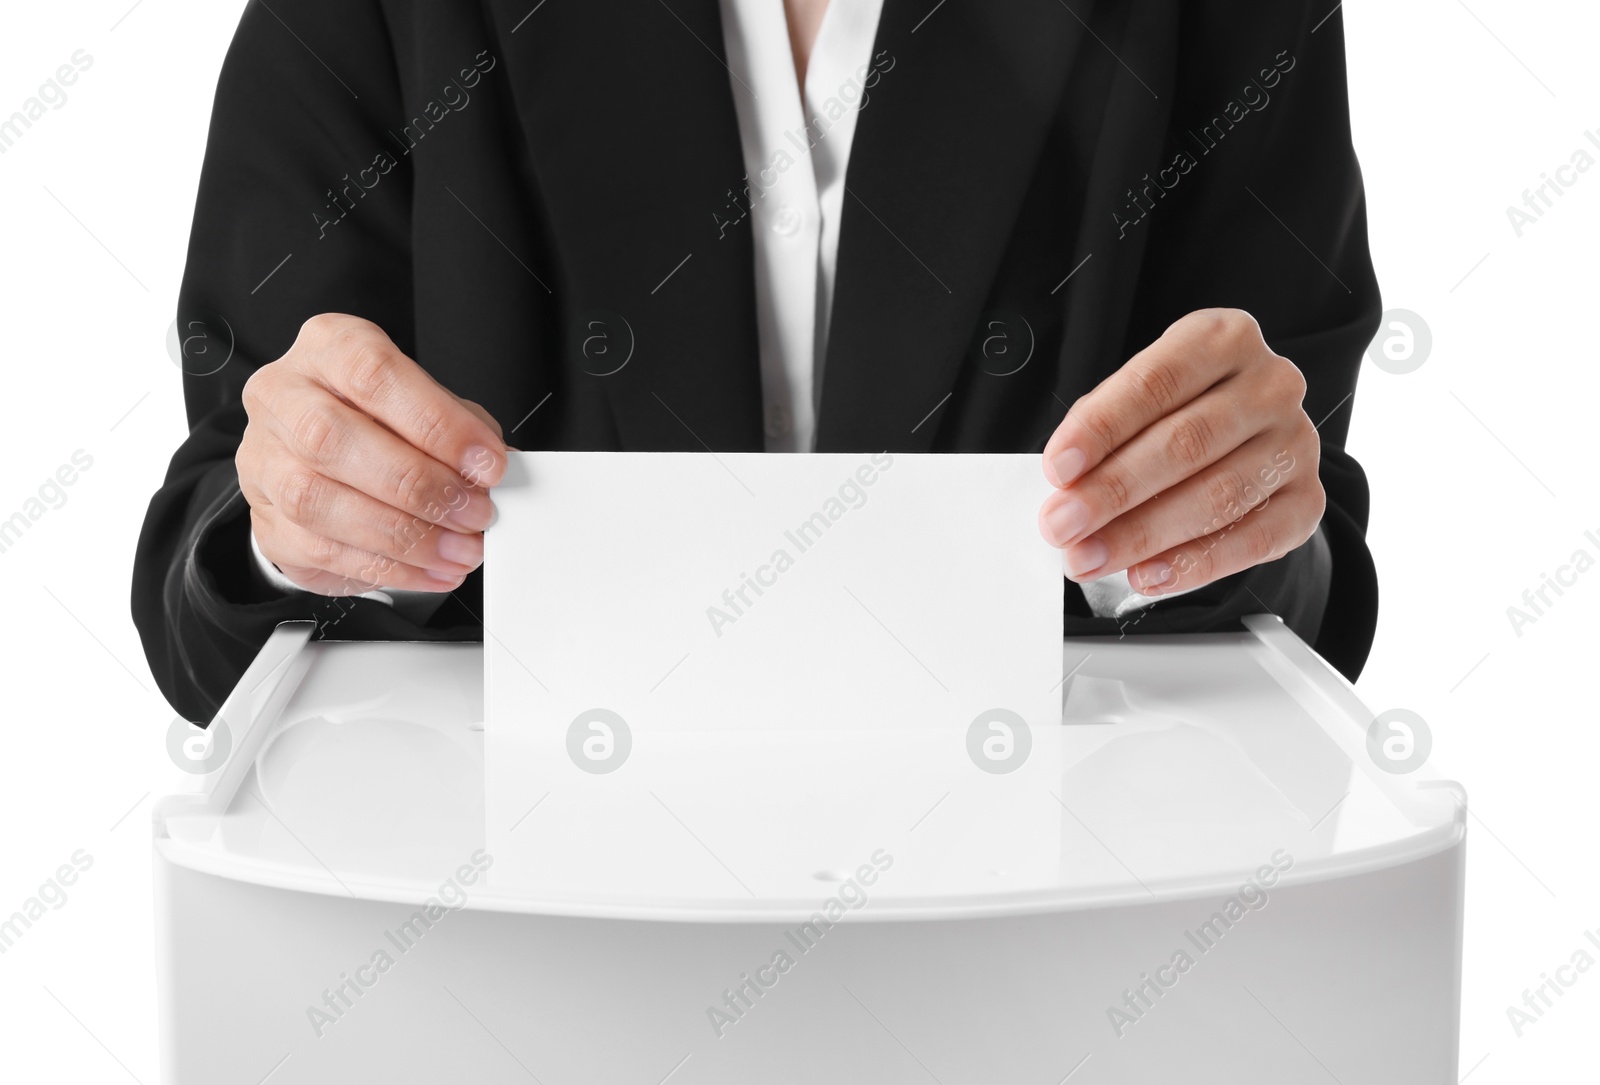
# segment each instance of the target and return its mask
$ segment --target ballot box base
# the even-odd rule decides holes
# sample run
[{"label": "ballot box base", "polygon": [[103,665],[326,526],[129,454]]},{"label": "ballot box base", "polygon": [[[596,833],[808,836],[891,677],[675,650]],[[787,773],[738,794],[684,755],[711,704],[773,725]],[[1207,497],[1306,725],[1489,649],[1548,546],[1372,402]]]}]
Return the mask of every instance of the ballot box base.
[{"label": "ballot box base", "polygon": [[[231,726],[231,756],[155,807],[154,877],[162,1081],[167,1084],[413,1082],[675,1085],[1219,1083],[1453,1085],[1457,1079],[1466,797],[1427,767],[1398,774],[1374,765],[1367,749],[1369,714],[1350,688],[1273,618],[1240,633],[1067,646],[1084,658],[1067,688],[1065,721],[1036,729],[1032,764],[1045,778],[1015,777],[1039,802],[1020,815],[969,803],[929,775],[930,813],[887,851],[881,879],[842,870],[854,894],[823,869],[786,883],[790,855],[841,829],[820,819],[774,832],[765,862],[727,850],[724,870],[696,849],[712,836],[676,791],[674,807],[702,829],[683,845],[707,872],[682,893],[641,874],[651,857],[615,841],[591,866],[518,869],[513,855],[491,856],[482,785],[481,652],[474,646],[312,644],[305,628],[279,630],[218,716]],[[988,870],[986,827],[997,855],[1032,826],[1050,863]],[[553,798],[537,831],[559,843],[562,809]],[[940,836],[964,818],[979,842]],[[908,752],[900,777],[935,770]],[[969,765],[970,790],[997,785]],[[851,844],[840,857],[871,862]],[[828,913],[830,893],[851,905]]]}]

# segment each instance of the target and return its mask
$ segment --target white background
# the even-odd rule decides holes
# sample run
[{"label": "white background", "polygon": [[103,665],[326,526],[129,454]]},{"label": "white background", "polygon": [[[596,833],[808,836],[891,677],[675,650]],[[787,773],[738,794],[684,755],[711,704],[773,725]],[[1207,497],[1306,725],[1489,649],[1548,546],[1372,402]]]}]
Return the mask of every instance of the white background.
[{"label": "white background", "polygon": [[[1600,169],[1588,173],[1518,238],[1505,212],[1600,129],[1600,10],[1589,4],[1477,0],[1369,0],[1346,8],[1356,143],[1366,172],[1374,253],[1387,306],[1418,312],[1432,329],[1433,352],[1419,370],[1402,376],[1365,366],[1350,444],[1374,483],[1372,542],[1383,581],[1382,624],[1360,691],[1372,708],[1410,707],[1432,723],[1435,764],[1472,795],[1461,1066],[1476,1084],[1593,1080],[1600,971],[1591,972],[1519,1039],[1505,1012],[1600,929],[1596,802],[1599,569],[1587,574],[1519,637],[1505,611],[1581,547],[1600,557],[1600,502],[1595,489],[1595,244],[1600,234]],[[21,1080],[156,1081],[157,1064],[149,868],[149,795],[169,778],[162,738],[171,713],[155,690],[128,614],[129,564],[144,509],[184,428],[176,369],[166,353],[215,78],[241,4],[112,0],[25,5],[7,0],[0,21],[0,114],[8,115],[79,48],[95,58],[68,96],[0,157],[0,289],[5,368],[0,518],[11,515],[79,448],[94,465],[0,562],[0,596],[10,601],[2,653],[9,724],[0,761],[0,912],[9,913],[78,848],[94,855],[93,869],[0,960],[0,1074]]]}]

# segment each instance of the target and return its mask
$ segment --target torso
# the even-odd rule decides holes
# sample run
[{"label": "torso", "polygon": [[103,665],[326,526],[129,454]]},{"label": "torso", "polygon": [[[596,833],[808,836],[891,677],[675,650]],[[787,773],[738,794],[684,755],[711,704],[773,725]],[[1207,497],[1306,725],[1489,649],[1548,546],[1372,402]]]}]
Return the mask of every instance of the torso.
[{"label": "torso", "polygon": [[784,0],[784,4],[798,82],[803,89],[810,54],[828,4],[828,0]]}]

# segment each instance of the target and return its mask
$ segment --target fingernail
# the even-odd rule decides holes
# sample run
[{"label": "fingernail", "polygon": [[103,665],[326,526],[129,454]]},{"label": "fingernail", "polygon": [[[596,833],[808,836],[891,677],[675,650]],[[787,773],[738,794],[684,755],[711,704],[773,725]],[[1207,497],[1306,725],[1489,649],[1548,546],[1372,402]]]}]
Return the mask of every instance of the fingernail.
[{"label": "fingernail", "polygon": [[1173,570],[1170,564],[1161,560],[1157,560],[1144,564],[1139,571],[1139,591],[1145,592],[1166,584],[1172,579]]},{"label": "fingernail", "polygon": [[1089,520],[1089,509],[1082,501],[1072,499],[1063,502],[1046,515],[1045,522],[1051,542],[1058,547],[1063,546],[1072,541],[1087,528]]},{"label": "fingernail", "polygon": [[471,485],[487,487],[493,486],[499,481],[506,462],[504,455],[482,446],[474,446],[468,449],[461,462],[460,473]]},{"label": "fingernail", "polygon": [[471,535],[450,531],[442,531],[438,540],[437,548],[439,556],[445,561],[470,568],[475,568],[482,563],[484,543],[482,535]]},{"label": "fingernail", "polygon": [[1058,487],[1063,487],[1071,483],[1084,471],[1087,462],[1085,453],[1079,448],[1068,448],[1046,462],[1046,471],[1052,484]]},{"label": "fingernail", "polygon": [[1075,580],[1087,577],[1106,564],[1109,555],[1107,545],[1098,538],[1092,537],[1072,546],[1064,552],[1064,561],[1068,576]]},{"label": "fingernail", "polygon": [[461,491],[465,496],[464,502],[458,498],[453,507],[448,510],[445,517],[446,524],[468,533],[478,533],[488,527],[494,516],[494,507],[490,498],[480,491]]}]

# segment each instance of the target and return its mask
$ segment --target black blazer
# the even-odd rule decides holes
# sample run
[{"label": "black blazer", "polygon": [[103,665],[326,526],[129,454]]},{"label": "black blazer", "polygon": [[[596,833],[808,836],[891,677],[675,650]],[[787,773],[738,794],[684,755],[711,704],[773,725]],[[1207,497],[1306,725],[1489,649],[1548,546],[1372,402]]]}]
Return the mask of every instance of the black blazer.
[{"label": "black blazer", "polygon": [[[252,369],[283,354],[306,317],[332,310],[368,317],[457,394],[484,404],[521,449],[760,450],[763,445],[752,249],[738,129],[716,0],[545,0],[420,0],[280,0],[248,5],[220,77],[178,310],[190,351],[184,381],[190,430],[148,512],[135,563],[132,611],[162,691],[189,718],[207,720],[278,621],[312,617],[330,638],[479,639],[477,574],[422,627],[379,603],[269,593],[252,576],[247,513],[232,460],[245,422],[239,390]],[[849,167],[817,440],[819,451],[1039,451],[1069,404],[1187,312],[1212,305],[1245,308],[1308,379],[1307,412],[1321,423],[1332,584],[1314,646],[1351,678],[1362,667],[1376,626],[1376,576],[1364,542],[1369,488],[1344,446],[1359,365],[1382,309],[1368,253],[1363,190],[1349,135],[1341,19],[1308,0],[1005,0],[983,3],[885,0]],[[1222,629],[1296,591],[1283,560],[1156,606],[1132,633]],[[1069,633],[1118,633],[1069,590]],[[632,357],[618,373],[593,350],[596,330]],[[1000,320],[1014,351],[998,361],[982,344]]]}]

